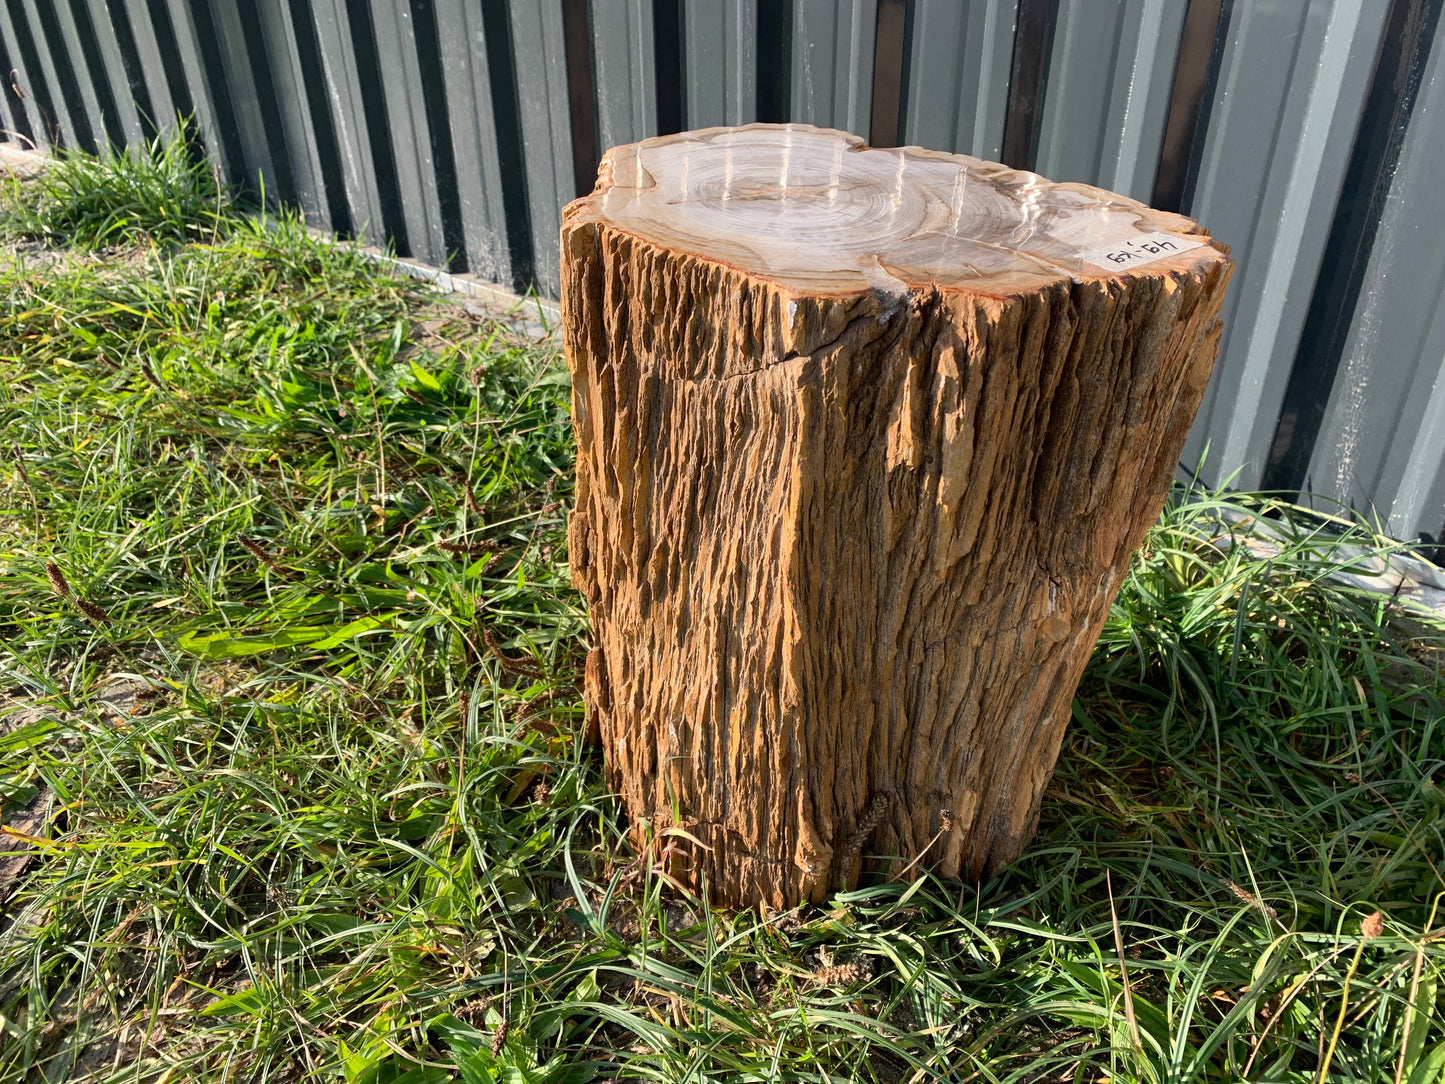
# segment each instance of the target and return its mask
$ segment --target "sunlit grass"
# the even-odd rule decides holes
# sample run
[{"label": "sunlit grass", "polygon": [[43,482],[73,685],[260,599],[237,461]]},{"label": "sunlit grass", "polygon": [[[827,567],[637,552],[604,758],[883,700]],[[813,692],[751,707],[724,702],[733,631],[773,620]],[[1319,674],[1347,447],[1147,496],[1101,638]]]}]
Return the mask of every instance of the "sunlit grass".
[{"label": "sunlit grass", "polygon": [[[123,257],[11,268],[0,277],[0,818],[41,805],[52,810],[27,867],[0,886],[0,1080],[445,1082],[635,1080],[1438,1081],[1445,1058],[1445,1006],[1441,1006],[1445,719],[1440,624],[1334,582],[1341,544],[1389,547],[1360,528],[1343,537],[1259,498],[1177,493],[1135,562],[1085,677],[1034,848],[984,887],[936,881],[868,886],[801,913],[729,915],[677,895],[630,849],[582,724],[579,679],[587,621],[567,583],[564,526],[573,468],[565,370],[552,347],[521,341],[285,221],[256,225],[221,205],[220,219],[175,235],[56,227],[49,237],[127,247]],[[1247,514],[1293,531],[1269,558],[1234,541]]]},{"label": "sunlit grass", "polygon": [[11,177],[0,190],[0,224],[7,235],[88,250],[155,240],[160,243],[197,241],[209,238],[235,220],[227,211],[229,200],[212,165],[196,156],[185,138],[190,126],[182,126],[180,135],[160,135],[147,145],[101,158],[76,151],[60,151],[43,172],[22,182]]}]

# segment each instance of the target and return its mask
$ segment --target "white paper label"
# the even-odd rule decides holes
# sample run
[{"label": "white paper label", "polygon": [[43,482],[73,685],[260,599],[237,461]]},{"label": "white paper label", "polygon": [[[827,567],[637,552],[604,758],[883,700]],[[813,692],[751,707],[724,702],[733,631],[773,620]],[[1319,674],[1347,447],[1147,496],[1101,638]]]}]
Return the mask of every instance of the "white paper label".
[{"label": "white paper label", "polygon": [[1206,243],[1203,238],[1160,232],[1155,232],[1136,236],[1111,246],[1082,253],[1079,258],[1086,263],[1107,270],[1113,270],[1150,262],[1202,246]]}]

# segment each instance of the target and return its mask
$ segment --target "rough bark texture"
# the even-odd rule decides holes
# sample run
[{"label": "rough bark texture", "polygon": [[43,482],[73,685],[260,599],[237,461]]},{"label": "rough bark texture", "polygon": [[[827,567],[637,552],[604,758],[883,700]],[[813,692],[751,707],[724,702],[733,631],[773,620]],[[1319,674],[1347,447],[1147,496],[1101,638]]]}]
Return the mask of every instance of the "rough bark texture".
[{"label": "rough bark texture", "polygon": [[[568,207],[563,226],[564,322],[580,457],[569,555],[594,624],[585,693],[639,843],[668,853],[671,873],[727,904],[789,906],[853,884],[870,854],[894,874],[927,866],[947,875],[981,876],[1015,857],[1031,836],[1081,673],[1132,552],[1160,508],[1216,354],[1228,256],[1193,223],[1084,186],[1062,186],[963,156],[865,149],[856,138],[810,128],[748,126],[659,139],[609,152],[595,194]],[[1161,230],[1194,247],[1106,272],[1086,255]]]}]

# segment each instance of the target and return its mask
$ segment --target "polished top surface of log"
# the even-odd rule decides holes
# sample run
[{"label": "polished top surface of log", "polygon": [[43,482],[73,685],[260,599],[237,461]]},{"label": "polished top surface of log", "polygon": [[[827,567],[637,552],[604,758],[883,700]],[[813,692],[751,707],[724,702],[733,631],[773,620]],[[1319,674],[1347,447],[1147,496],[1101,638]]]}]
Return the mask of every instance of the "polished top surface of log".
[{"label": "polished top surface of log", "polygon": [[921,286],[1012,293],[1068,278],[1095,278],[1183,269],[1227,259],[1226,250],[1191,220],[1091,186],[1059,182],[972,157],[917,148],[875,149],[848,133],[804,125],[752,125],[682,133],[612,148],[603,159],[595,192],[569,205],[564,222],[569,227],[593,220],[675,251],[726,264],[796,292],[809,294],[902,293]]}]

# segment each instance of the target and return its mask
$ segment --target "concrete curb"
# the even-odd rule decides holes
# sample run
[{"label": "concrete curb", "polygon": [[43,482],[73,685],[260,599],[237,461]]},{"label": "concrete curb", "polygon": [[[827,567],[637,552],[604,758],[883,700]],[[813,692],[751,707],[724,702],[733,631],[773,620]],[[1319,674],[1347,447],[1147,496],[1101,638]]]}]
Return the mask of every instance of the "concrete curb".
[{"label": "concrete curb", "polygon": [[504,321],[531,338],[560,344],[561,312],[557,303],[535,296],[521,296],[501,285],[466,274],[452,273],[410,259],[395,256],[377,247],[337,239],[320,230],[307,230],[317,239],[346,248],[380,265],[388,267],[407,277],[428,283],[439,292],[465,297],[467,309],[477,315]]},{"label": "concrete curb", "polygon": [[[1404,608],[1445,618],[1445,570],[1404,552],[1381,553],[1355,544],[1341,541],[1322,545],[1322,558],[1339,567],[1327,575],[1331,581],[1360,590],[1389,596]],[[1222,508],[1217,511],[1217,521],[1225,533],[1212,541],[1223,550],[1236,544],[1245,546],[1251,556],[1264,561],[1276,556],[1297,536],[1270,520],[1248,515],[1233,509]]]},{"label": "concrete curb", "polygon": [[14,173],[20,176],[32,176],[44,169],[48,161],[48,156],[38,151],[25,148],[14,142],[0,142],[0,164],[6,172]]}]

